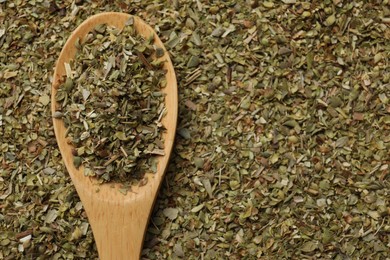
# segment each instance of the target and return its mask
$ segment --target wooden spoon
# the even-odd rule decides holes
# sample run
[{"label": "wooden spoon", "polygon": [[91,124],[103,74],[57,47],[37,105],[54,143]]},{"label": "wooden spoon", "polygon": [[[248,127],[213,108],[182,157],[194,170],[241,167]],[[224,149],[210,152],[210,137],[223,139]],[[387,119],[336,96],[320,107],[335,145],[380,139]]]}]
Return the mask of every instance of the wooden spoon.
[{"label": "wooden spoon", "polygon": [[[76,188],[89,219],[97,246],[100,259],[105,260],[134,260],[140,258],[145,232],[154,202],[166,169],[173,145],[176,128],[178,108],[177,83],[173,66],[169,56],[162,42],[152,28],[139,18],[134,16],[134,25],[137,32],[146,38],[154,34],[156,45],[164,49],[165,53],[162,59],[166,60],[164,67],[167,71],[166,77],[167,85],[162,91],[166,94],[165,103],[167,112],[162,122],[167,130],[163,135],[165,155],[158,158],[157,174],[147,174],[148,182],[143,187],[135,186],[131,187],[131,191],[124,195],[118,191],[120,184],[98,184],[96,179],[83,176],[83,167],[76,169],[73,163],[72,147],[67,141],[65,135],[66,129],[62,118],[53,118],[54,129],[58,145],[67,169]],[[75,57],[76,50],[75,43],[78,38],[82,39],[99,24],[106,24],[121,29],[132,15],[121,13],[109,12],[92,16],[81,24],[70,36],[60,54],[55,69],[52,87],[51,106],[52,113],[56,112],[58,107],[55,97],[64,75],[66,75],[65,64]]]}]

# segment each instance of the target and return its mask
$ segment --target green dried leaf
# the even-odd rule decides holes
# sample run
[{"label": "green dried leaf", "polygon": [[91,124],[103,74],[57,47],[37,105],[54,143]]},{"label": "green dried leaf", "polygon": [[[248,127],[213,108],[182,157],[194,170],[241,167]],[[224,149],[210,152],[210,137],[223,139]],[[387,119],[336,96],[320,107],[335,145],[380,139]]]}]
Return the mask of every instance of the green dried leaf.
[{"label": "green dried leaf", "polygon": [[171,220],[175,220],[177,218],[179,210],[176,208],[167,208],[163,210],[163,212],[164,216],[165,216]]},{"label": "green dried leaf", "polygon": [[302,245],[301,250],[306,253],[312,252],[318,248],[318,242],[312,241],[308,241],[306,242]]},{"label": "green dried leaf", "polygon": [[204,205],[205,204],[201,204],[191,209],[192,214],[193,213],[196,213],[203,209]]},{"label": "green dried leaf", "polygon": [[326,20],[325,21],[325,25],[330,26],[331,26],[335,23],[336,19],[336,17],[333,13],[332,15],[328,16]]}]

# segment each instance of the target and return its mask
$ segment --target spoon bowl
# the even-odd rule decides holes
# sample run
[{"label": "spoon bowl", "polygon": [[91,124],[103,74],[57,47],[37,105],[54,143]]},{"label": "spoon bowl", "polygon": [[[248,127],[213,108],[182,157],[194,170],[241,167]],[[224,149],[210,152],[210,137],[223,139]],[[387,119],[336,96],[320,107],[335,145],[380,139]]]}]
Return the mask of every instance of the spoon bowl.
[{"label": "spoon bowl", "polygon": [[157,194],[165,172],[173,146],[177,120],[178,107],[177,84],[174,69],[169,56],[163,44],[153,29],[138,17],[123,13],[109,12],[92,16],[83,22],[71,35],[62,50],[56,64],[51,91],[51,110],[53,114],[58,110],[59,106],[56,101],[56,94],[63,78],[66,74],[65,64],[70,62],[74,58],[77,51],[75,44],[78,39],[82,39],[99,24],[105,24],[122,29],[129,18],[134,17],[134,26],[138,34],[146,38],[154,34],[154,44],[164,50],[164,56],[160,58],[165,60],[164,67],[166,74],[167,86],[161,91],[166,94],[165,99],[166,114],[161,121],[166,130],[163,134],[164,150],[165,155],[158,157],[157,172],[153,174],[146,174],[147,182],[145,186],[132,186],[130,191],[125,195],[119,192],[120,183],[111,183],[99,184],[96,179],[84,176],[82,165],[77,169],[73,163],[72,146],[66,137],[66,129],[62,118],[53,118],[53,124],[57,142],[66,167],[72,180],[87,214],[89,222],[92,228],[100,259],[131,260],[140,258],[145,232],[154,203]]}]

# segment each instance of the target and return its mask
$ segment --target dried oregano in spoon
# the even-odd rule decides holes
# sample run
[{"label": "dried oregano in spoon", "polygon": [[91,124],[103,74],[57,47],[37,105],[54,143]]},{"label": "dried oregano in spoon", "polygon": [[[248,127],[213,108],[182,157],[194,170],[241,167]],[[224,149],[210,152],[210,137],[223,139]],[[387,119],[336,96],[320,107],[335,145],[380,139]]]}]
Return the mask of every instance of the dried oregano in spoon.
[{"label": "dried oregano in spoon", "polygon": [[156,156],[164,154],[163,147],[162,133],[164,129],[161,120],[165,113],[164,96],[160,89],[166,86],[165,70],[163,68],[163,62],[159,58],[163,56],[164,50],[153,45],[153,34],[147,40],[138,35],[133,28],[133,21],[129,20],[125,27],[121,30],[103,24],[98,26],[76,45],[78,51],[72,64],[67,65],[67,76],[58,91],[56,98],[61,108],[58,112],[58,116],[62,117],[67,128],[67,134],[74,147],[74,164],[77,168],[83,163],[86,176],[95,176],[102,182],[110,181],[133,184],[142,179],[145,173],[156,171]]}]

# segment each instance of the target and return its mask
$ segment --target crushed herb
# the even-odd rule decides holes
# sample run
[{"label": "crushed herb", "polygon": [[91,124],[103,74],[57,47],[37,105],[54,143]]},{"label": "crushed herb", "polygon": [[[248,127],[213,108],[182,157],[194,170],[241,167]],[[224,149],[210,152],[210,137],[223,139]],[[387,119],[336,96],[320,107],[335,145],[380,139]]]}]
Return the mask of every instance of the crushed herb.
[{"label": "crushed herb", "polygon": [[57,147],[50,116],[50,87],[55,63],[66,40],[74,29],[91,15],[105,11],[119,11],[137,15],[153,27],[169,51],[177,74],[180,106],[177,134],[169,168],[157,199],[145,241],[142,259],[389,259],[390,255],[390,49],[390,2],[386,0],[349,1],[337,0],[312,1],[204,0],[133,1],[125,0],[23,0],[3,1],[0,7],[0,259],[97,259],[97,252],[85,213],[65,168]]},{"label": "crushed herb", "polygon": [[156,172],[157,166],[157,160],[156,155],[164,155],[164,146],[162,138],[163,127],[161,120],[165,113],[164,95],[160,90],[166,86],[165,70],[161,67],[164,63],[156,58],[163,56],[164,51],[154,45],[154,36],[145,39],[136,32],[133,26],[133,18],[120,30],[103,24],[96,26],[94,30],[85,37],[82,42],[78,41],[76,57],[68,67],[73,68],[69,73],[57,92],[56,99],[61,105],[60,113],[67,128],[67,135],[73,146],[74,164],[77,169],[83,164],[85,176],[96,176],[102,183],[110,181],[133,184],[143,178],[144,174]]}]

